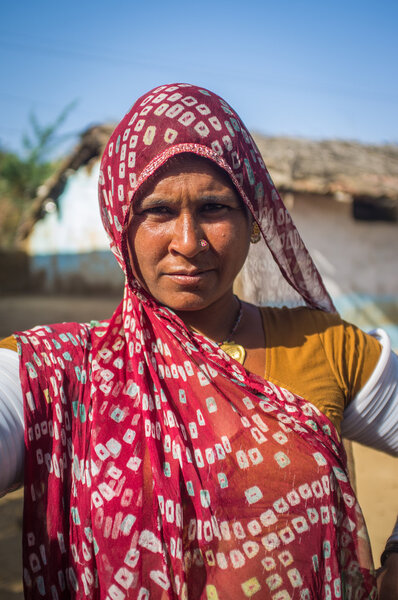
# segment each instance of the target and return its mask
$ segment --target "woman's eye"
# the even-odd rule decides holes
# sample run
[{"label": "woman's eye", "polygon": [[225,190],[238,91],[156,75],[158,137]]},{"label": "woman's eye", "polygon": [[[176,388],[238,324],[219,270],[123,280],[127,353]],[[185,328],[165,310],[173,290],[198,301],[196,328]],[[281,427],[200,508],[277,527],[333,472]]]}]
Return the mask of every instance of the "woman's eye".
[{"label": "woman's eye", "polygon": [[167,215],[170,213],[170,209],[166,206],[156,206],[152,207],[144,208],[143,212],[147,214],[158,215]]},{"label": "woman's eye", "polygon": [[203,210],[206,212],[214,212],[221,211],[228,208],[226,205],[219,203],[208,203],[210,204],[206,204],[203,206]]}]

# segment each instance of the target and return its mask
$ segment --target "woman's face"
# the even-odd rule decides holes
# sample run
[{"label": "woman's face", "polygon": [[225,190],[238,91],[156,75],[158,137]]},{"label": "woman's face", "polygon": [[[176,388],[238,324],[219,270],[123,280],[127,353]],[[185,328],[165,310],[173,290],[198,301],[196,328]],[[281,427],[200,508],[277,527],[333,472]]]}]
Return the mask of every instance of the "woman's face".
[{"label": "woman's face", "polygon": [[238,194],[227,176],[219,169],[206,160],[191,156],[174,165],[164,174],[150,184],[135,202],[128,234],[132,267],[135,276],[157,301],[176,311],[194,311],[206,308],[224,296],[232,294],[233,281],[243,265],[249,249],[251,219]]}]

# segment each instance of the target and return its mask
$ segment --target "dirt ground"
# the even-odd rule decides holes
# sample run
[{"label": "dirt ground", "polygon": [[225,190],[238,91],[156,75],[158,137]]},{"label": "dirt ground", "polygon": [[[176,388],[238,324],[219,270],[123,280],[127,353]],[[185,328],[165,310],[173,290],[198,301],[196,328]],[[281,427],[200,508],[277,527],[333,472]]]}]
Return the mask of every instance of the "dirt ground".
[{"label": "dirt ground", "polygon": [[[364,512],[371,540],[375,564],[379,567],[379,557],[398,513],[398,459],[388,456],[376,451],[354,444],[354,451],[358,496]],[[118,298],[60,297],[17,296],[0,298],[0,339],[17,330],[22,330],[38,324],[65,321],[83,321],[106,318],[111,315],[118,303]],[[22,489],[0,499],[0,600],[22,600],[21,559]]]}]

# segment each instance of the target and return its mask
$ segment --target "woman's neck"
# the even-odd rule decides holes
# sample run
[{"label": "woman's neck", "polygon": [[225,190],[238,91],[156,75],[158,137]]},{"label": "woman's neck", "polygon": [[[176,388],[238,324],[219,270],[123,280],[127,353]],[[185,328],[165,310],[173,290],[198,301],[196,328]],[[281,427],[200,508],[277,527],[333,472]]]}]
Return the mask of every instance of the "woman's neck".
[{"label": "woman's neck", "polygon": [[176,311],[179,317],[183,320],[187,327],[219,343],[228,339],[236,323],[239,316],[241,304],[237,297],[231,293],[221,298],[206,308],[196,311]]}]

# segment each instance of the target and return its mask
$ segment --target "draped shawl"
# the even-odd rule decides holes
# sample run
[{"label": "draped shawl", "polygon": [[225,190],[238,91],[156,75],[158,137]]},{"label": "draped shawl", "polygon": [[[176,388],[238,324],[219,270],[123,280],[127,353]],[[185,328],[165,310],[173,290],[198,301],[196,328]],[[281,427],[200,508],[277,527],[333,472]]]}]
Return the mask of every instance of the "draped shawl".
[{"label": "draped shawl", "polygon": [[344,451],[332,423],[309,402],[247,371],[210,340],[189,330],[171,310],[158,304],[135,280],[128,261],[126,225],[137,188],[173,155],[188,152],[210,159],[226,171],[259,226],[265,242],[288,285],[312,308],[334,309],[319,275],[272,182],[257,147],[236,112],[218,95],[186,83],[158,87],[139,99],[115,129],[102,158],[99,186],[101,215],[114,252],[127,277],[123,301],[109,321],[88,324],[68,323],[40,327],[18,334],[26,426],[24,533],[24,581],[26,598],[125,600],[166,598],[220,600],[244,598],[301,599],[376,598],[367,533],[360,509],[348,479]]}]

